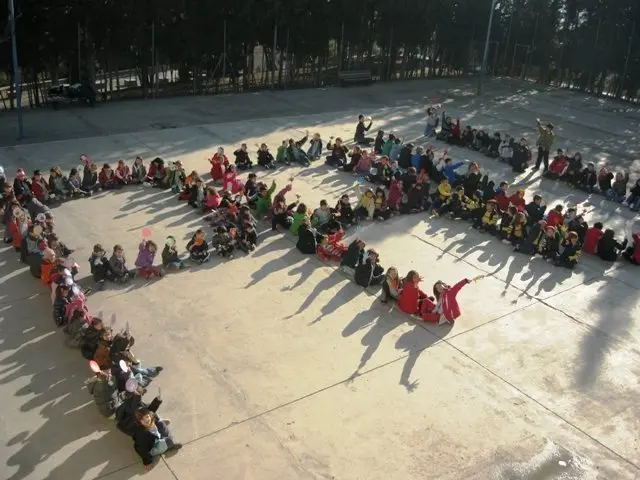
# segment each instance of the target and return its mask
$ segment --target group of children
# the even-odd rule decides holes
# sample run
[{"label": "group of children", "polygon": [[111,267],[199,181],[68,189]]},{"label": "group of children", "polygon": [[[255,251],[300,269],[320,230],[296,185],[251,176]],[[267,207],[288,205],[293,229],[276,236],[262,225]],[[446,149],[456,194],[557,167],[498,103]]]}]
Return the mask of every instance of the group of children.
[{"label": "group of children", "polygon": [[[265,143],[258,146],[256,163],[270,170],[279,164],[309,164],[326,154],[326,163],[360,178],[356,204],[345,193],[332,208],[324,199],[315,210],[302,203],[298,194],[293,202],[286,198],[292,190],[293,178],[279,191],[275,181],[266,185],[251,171],[243,182],[236,172],[254,167],[245,143],[234,152],[235,162],[230,162],[221,147],[209,161],[212,184],[208,185],[195,170],[188,175],[179,161],[168,164],[156,157],[147,168],[139,156],[130,168],[121,159],[113,170],[108,163],[99,168],[85,155],[80,156],[81,168],[73,168],[67,177],[58,167],[52,168],[47,181],[37,169],[30,180],[20,168],[11,184],[0,167],[1,207],[6,228],[5,241],[13,246],[35,277],[52,292],[54,323],[65,331],[68,344],[80,348],[96,374],[87,385],[104,415],[115,415],[119,428],[131,435],[145,465],[150,465],[153,456],[180,447],[169,434],[168,423],[157,416],[158,397],[148,406],[140,400],[145,388],[163,368],[143,368],[130,351],[134,341],[127,330],[116,334],[99,318],[91,316],[86,305],[87,292],[74,283],[79,268],[69,256],[74,252],[58,238],[50,206],[62,201],[128,185],[141,184],[169,190],[203,214],[215,232],[209,243],[203,229],[198,229],[186,246],[188,258],[199,265],[210,260],[211,251],[230,259],[238,248],[248,253],[257,247],[257,219],[269,221],[273,230],[286,229],[296,236],[298,251],[338,262],[363,287],[381,285],[381,302],[395,300],[400,310],[425,321],[451,323],[461,314],[456,297],[461,288],[471,281],[465,279],[451,287],[440,280],[433,285],[433,296],[420,290],[421,276],[413,270],[401,279],[395,267],[383,269],[377,252],[357,238],[348,245],[342,242],[346,230],[364,220],[386,220],[395,215],[430,211],[431,216],[468,220],[476,230],[493,234],[520,253],[541,256],[559,266],[574,268],[583,252],[596,255],[606,261],[614,261],[621,255],[633,264],[640,264],[640,233],[634,233],[631,240],[616,241],[615,232],[599,223],[589,226],[577,208],[557,205],[549,212],[539,194],[527,203],[522,189],[510,193],[506,181],[496,187],[475,162],[468,163],[464,172],[458,172],[465,162],[453,162],[446,149],[437,160],[433,147],[416,147],[380,130],[375,138],[364,137],[372,121],[360,115],[354,139],[358,144],[350,150],[340,138],[331,138],[325,149],[320,134],[314,134],[306,151],[302,148],[308,139],[283,141],[274,158]],[[99,290],[108,282],[127,283],[137,275],[147,279],[162,276],[165,270],[186,268],[174,237],[168,236],[161,253],[162,267],[155,264],[158,247],[144,232],[133,270],[128,267],[123,247],[116,244],[109,255],[100,244],[95,244],[89,260],[91,272]],[[467,146],[510,162],[516,171],[525,168],[531,157],[524,138],[519,142],[467,128],[463,131],[443,113],[441,130],[437,132],[438,119],[431,110],[425,134],[455,145]],[[615,201],[625,200],[634,210],[640,206],[639,181],[626,199],[621,196],[628,179],[602,169],[597,175],[592,163],[583,168],[580,154],[567,161],[560,150],[544,173],[547,178],[556,178],[589,192],[599,190]],[[544,140],[539,147],[539,161],[544,161],[552,126],[539,124]]]},{"label": "group of children", "polygon": [[[78,349],[89,364],[92,375],[85,384],[99,411],[104,417],[113,417],[118,429],[132,438],[134,448],[139,455],[145,468],[150,470],[156,457],[166,452],[180,449],[181,445],[174,440],[168,426],[170,421],[159,416],[157,412],[162,400],[160,392],[149,405],[143,401],[143,396],[153,379],[164,369],[160,366],[145,367],[132,351],[135,340],[128,325],[118,333],[114,329],[117,318],[113,315],[109,324],[99,316],[92,315],[87,304],[87,297],[92,288],[83,288],[75,281],[79,268],[71,256],[76,250],[68,247],[56,234],[53,214],[46,205],[38,201],[41,211],[32,215],[28,206],[32,204],[34,191],[22,190],[19,201],[11,190],[3,189],[3,219],[8,220],[5,242],[10,243],[30,270],[50,295],[54,325],[63,331],[66,345]],[[127,268],[122,247],[115,245],[111,258],[107,261],[102,248],[97,244],[91,257],[91,268],[110,272],[103,277],[125,283],[137,273]],[[140,246],[138,261],[140,275],[147,276],[160,273],[153,261],[154,243],[146,240]],[[51,189],[50,194],[58,201],[65,197],[60,190]],[[103,266],[106,261],[110,267]]]},{"label": "group of children", "polygon": [[[634,212],[640,211],[640,178],[629,188],[629,172],[625,170],[613,171],[607,161],[597,170],[595,162],[584,162],[580,151],[568,157],[562,149],[557,149],[556,154],[549,163],[550,152],[555,142],[554,125],[550,122],[545,123],[537,119],[538,138],[536,144],[538,150],[536,164],[530,167],[537,171],[543,164],[543,177],[564,182],[569,186],[586,192],[604,195],[608,200],[628,206]],[[425,136],[435,135],[436,139],[455,145],[476,150],[510,164],[515,172],[521,173],[526,171],[532,158],[527,139],[523,137],[517,140],[506,133],[503,137],[499,131],[492,135],[482,130],[477,130],[468,125],[461,130],[459,118],[455,122],[442,111],[442,129],[436,134],[427,128]],[[429,107],[427,125],[437,117],[434,107]]]}]

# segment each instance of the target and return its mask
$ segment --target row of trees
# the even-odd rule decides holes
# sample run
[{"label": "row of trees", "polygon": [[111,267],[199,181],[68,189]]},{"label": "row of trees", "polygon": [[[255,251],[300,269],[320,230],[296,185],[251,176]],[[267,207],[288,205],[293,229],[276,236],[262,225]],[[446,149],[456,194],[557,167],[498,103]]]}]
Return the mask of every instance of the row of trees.
[{"label": "row of trees", "polygon": [[[19,60],[25,85],[32,91],[33,103],[38,104],[44,82],[87,79],[97,83],[106,96],[170,94],[181,91],[208,92],[228,87],[236,90],[334,83],[339,69],[368,69],[381,80],[460,74],[479,70],[492,0],[215,0],[15,0]],[[496,0],[488,63],[490,74],[520,76],[597,93],[635,98],[640,87],[640,3],[636,0]],[[0,84],[8,85],[12,77],[10,44],[6,25],[0,44]],[[124,81],[122,71],[128,71],[134,81]]]}]

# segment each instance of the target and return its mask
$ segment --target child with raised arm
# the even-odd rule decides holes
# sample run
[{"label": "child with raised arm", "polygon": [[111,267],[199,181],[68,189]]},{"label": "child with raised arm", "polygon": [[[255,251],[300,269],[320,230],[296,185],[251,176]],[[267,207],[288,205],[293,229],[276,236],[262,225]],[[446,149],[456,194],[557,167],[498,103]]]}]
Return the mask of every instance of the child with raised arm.
[{"label": "child with raised arm", "polygon": [[161,270],[153,265],[158,246],[152,240],[143,240],[140,244],[137,258],[135,264],[139,269],[138,271],[141,276],[148,280],[151,276],[162,277],[162,273]]},{"label": "child with raised arm", "polygon": [[452,324],[461,314],[460,308],[457,301],[457,295],[464,286],[470,283],[483,279],[485,275],[480,275],[471,280],[467,279],[463,279],[451,287],[440,280],[434,284],[433,291],[434,296],[437,302],[433,310],[423,309],[422,316],[423,320],[427,322],[436,322],[440,325],[447,324]]}]

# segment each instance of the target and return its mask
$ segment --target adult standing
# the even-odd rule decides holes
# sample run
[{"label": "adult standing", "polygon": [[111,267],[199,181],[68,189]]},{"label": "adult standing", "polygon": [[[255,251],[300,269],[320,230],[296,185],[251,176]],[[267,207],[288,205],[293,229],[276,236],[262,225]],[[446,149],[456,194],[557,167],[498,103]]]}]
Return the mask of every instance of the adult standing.
[{"label": "adult standing", "polygon": [[544,161],[544,172],[548,171],[549,163],[549,153],[555,141],[554,125],[550,122],[545,125],[541,123],[540,119],[537,119],[537,124],[539,135],[537,142],[538,152],[536,163],[534,170],[538,170],[542,161]]},{"label": "adult standing", "polygon": [[[354,141],[358,144],[363,145],[369,145],[374,142],[374,138],[366,137],[365,134],[371,128],[372,124],[372,119],[370,116],[366,117],[361,113],[358,117],[358,122],[355,133],[354,137]],[[368,125],[365,125],[365,120],[368,120]]]}]

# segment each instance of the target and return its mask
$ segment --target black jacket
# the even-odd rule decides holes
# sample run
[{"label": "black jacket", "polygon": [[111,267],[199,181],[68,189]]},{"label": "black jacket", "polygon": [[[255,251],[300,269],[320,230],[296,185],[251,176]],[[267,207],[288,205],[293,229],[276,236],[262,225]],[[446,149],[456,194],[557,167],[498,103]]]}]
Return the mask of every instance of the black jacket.
[{"label": "black jacket", "polygon": [[403,146],[400,151],[398,158],[398,166],[403,169],[407,169],[413,165],[411,161],[412,155],[413,145],[409,143]]},{"label": "black jacket", "polygon": [[363,122],[358,122],[355,133],[354,137],[354,141],[359,142],[364,141],[365,137],[365,132],[366,132],[371,128],[372,122],[369,122],[368,126],[365,126]]},{"label": "black jacket", "polygon": [[118,429],[129,436],[134,436],[139,425],[135,417],[135,412],[140,408],[147,408],[153,412],[156,413],[163,401],[155,397],[149,406],[143,402],[141,396],[135,393],[129,393],[122,403],[117,408],[115,414],[115,420]]},{"label": "black jacket", "polygon": [[[158,437],[145,428],[140,425],[137,425],[133,433],[134,445],[135,450],[141,458],[144,465],[150,465],[153,461],[153,456],[151,455],[151,451],[154,447]],[[156,414],[154,421],[157,425],[160,420]],[[162,438],[167,438],[163,436]]]},{"label": "black jacket", "polygon": [[597,254],[603,261],[613,262],[617,260],[619,252],[625,248],[627,243],[626,241],[622,244],[621,244],[613,238],[603,236],[600,240],[597,245]]},{"label": "black jacket", "polygon": [[368,287],[370,283],[372,277],[380,275],[384,273],[384,269],[377,263],[374,264],[368,257],[365,262],[358,265],[355,270],[354,279],[357,284],[364,287]]},{"label": "black jacket", "polygon": [[537,205],[536,203],[532,201],[526,205],[525,210],[527,214],[528,218],[528,224],[531,225],[537,223],[544,218],[544,215],[546,210],[546,206],[541,205]]},{"label": "black jacket", "polygon": [[590,187],[594,187],[597,182],[597,173],[593,170],[589,170],[589,168],[584,168],[580,175],[579,184]]},{"label": "black jacket", "polygon": [[355,239],[349,246],[347,250],[344,254],[341,262],[341,266],[349,267],[354,269],[360,264],[361,264],[364,257],[364,250],[359,247]]},{"label": "black jacket", "polygon": [[296,246],[301,253],[306,254],[315,254],[317,245],[315,232],[314,229],[310,228],[303,224],[298,231],[298,240]]}]

